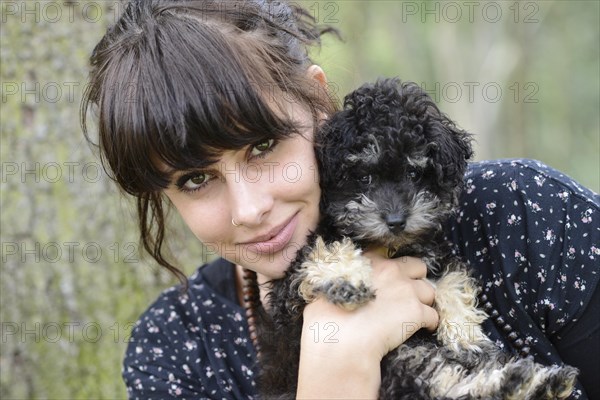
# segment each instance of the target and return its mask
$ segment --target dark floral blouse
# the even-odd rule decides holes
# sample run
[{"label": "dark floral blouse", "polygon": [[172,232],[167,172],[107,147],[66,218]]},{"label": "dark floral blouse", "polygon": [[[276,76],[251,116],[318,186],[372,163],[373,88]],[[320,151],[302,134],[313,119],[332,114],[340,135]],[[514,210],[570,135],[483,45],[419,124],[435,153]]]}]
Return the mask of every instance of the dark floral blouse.
[{"label": "dark floral blouse", "polygon": [[[597,379],[600,374],[600,292],[598,285],[600,270],[600,197],[554,169],[532,160],[501,160],[470,164],[459,212],[449,223],[446,231],[456,250],[470,265],[481,282],[483,293],[501,317],[485,321],[484,327],[489,336],[507,351],[516,354],[526,348],[537,361],[548,364],[568,363],[580,369],[580,383],[573,398],[600,398]],[[190,279],[189,291],[182,295],[177,287],[165,291],[137,322],[124,359],[123,376],[131,399],[199,398],[230,399],[256,398],[256,355],[249,337],[245,314],[236,297],[233,265],[222,258],[199,269]],[[517,334],[508,338],[507,325]]]}]

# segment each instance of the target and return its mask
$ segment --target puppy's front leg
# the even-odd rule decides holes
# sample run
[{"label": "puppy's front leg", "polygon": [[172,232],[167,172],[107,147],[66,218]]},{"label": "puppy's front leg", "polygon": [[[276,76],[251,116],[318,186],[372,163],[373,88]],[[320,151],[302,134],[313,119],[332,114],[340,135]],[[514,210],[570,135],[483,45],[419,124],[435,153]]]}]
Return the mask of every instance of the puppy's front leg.
[{"label": "puppy's front leg", "polygon": [[323,295],[331,302],[350,310],[354,309],[371,300],[376,296],[371,288],[371,269],[370,262],[354,244],[349,238],[326,245],[320,236],[318,237],[314,246],[306,261],[305,260],[301,266],[297,276],[297,286],[302,297],[309,303],[319,295]]},{"label": "puppy's front leg", "polygon": [[447,346],[457,352],[462,350],[481,351],[481,345],[489,340],[482,330],[481,323],[488,317],[486,313],[476,307],[478,290],[475,280],[464,271],[453,271],[445,274],[435,283],[436,289],[435,306],[440,318],[437,334],[439,340]]}]

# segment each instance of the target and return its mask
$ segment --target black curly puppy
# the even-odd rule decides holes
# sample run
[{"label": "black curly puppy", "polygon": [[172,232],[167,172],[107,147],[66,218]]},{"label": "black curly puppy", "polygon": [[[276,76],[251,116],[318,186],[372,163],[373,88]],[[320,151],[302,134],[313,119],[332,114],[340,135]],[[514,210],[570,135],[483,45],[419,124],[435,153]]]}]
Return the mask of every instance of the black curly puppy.
[{"label": "black curly puppy", "polygon": [[418,85],[390,79],[363,86],[345,97],[344,109],[327,120],[314,141],[320,172],[322,220],[282,280],[273,281],[267,314],[261,318],[261,393],[268,398],[294,398],[296,390],[303,308],[319,294],[342,307],[356,308],[376,296],[370,286],[370,264],[361,254],[363,248],[384,247],[394,256],[409,255],[424,258],[436,287],[435,307],[441,317],[436,334],[419,332],[382,360],[382,381],[379,396],[385,399],[560,399],[568,397],[572,391],[577,370],[570,367],[549,367],[534,363],[531,358],[521,359],[508,357],[481,331],[480,324],[488,316],[476,306],[478,290],[476,283],[468,274],[465,265],[451,255],[442,239],[441,225],[456,207],[467,162],[472,154],[470,136],[440,112],[430,98]]}]

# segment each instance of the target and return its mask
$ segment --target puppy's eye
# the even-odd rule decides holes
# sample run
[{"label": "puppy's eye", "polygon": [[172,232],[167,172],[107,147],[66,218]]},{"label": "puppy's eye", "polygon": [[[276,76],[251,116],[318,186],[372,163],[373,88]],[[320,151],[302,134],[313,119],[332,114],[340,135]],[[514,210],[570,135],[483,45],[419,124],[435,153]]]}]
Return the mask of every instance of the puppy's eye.
[{"label": "puppy's eye", "polygon": [[364,176],[363,176],[359,179],[361,183],[366,184],[371,184],[372,180],[372,176],[370,175],[366,175]]},{"label": "puppy's eye", "polygon": [[407,171],[407,175],[409,179],[413,181],[417,181],[418,180],[420,176],[417,170],[415,169],[411,169]]}]

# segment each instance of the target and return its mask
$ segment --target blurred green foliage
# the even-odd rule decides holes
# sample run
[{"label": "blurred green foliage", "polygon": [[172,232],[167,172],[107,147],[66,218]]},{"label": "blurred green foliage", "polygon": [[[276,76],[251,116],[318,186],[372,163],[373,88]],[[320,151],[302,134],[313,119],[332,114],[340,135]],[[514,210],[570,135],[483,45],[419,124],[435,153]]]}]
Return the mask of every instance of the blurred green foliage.
[{"label": "blurred green foliage", "polygon": [[420,84],[438,103],[441,109],[461,126],[475,135],[477,160],[526,157],[540,160],[566,173],[598,193],[600,186],[600,3],[596,1],[478,1],[473,2],[437,1],[363,1],[345,0],[336,3],[303,1],[321,23],[328,23],[342,31],[344,42],[326,39],[321,52],[314,53],[314,58],[323,65],[341,95],[364,82],[380,77],[395,76]]},{"label": "blurred green foliage", "polygon": [[[120,378],[120,364],[132,324],[159,292],[175,281],[159,270],[150,258],[140,254],[133,209],[101,171],[100,164],[83,139],[78,120],[78,109],[87,74],[87,58],[108,24],[112,23],[123,6],[117,1],[2,1],[0,10],[1,148],[1,299],[0,399],[59,399],[124,398],[126,394]],[[342,32],[344,42],[328,38],[312,57],[325,68],[330,84],[340,97],[363,82],[387,75],[421,83],[458,124],[475,134],[477,159],[505,157],[533,157],[565,172],[596,191],[600,190],[600,95],[599,2],[573,1],[426,2],[349,0],[345,1],[302,1],[320,22],[333,25]],[[171,243],[183,269],[190,274],[203,260],[202,248],[175,217]]]}]

